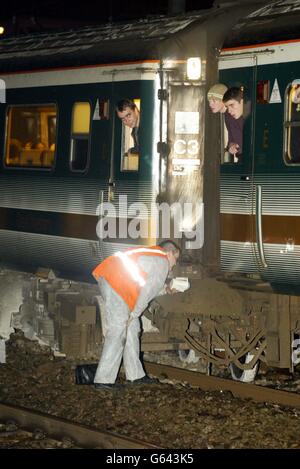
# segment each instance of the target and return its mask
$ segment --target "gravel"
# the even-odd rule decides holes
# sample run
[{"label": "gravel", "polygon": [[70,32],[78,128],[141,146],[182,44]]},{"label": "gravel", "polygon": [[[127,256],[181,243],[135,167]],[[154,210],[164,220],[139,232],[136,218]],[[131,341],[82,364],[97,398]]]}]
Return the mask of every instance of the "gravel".
[{"label": "gravel", "polygon": [[[26,339],[21,331],[16,331],[6,344],[7,354],[7,364],[0,364],[0,401],[33,409],[71,420],[103,430],[139,439],[166,448],[300,448],[300,410],[235,398],[230,392],[206,392],[188,386],[170,382],[157,385],[126,386],[121,391],[95,390],[93,386],[76,385],[74,379],[75,361],[60,357],[55,357],[50,348],[41,346],[36,342]],[[41,448],[48,446],[38,432],[34,438]],[[0,437],[0,448],[9,447],[8,441],[3,443]],[[258,379],[268,381],[267,374],[263,373]],[[280,382],[286,386],[289,379],[284,379]],[[120,381],[124,383],[122,373]],[[5,426],[4,432],[9,433]],[[21,441],[17,447],[22,447]]]}]

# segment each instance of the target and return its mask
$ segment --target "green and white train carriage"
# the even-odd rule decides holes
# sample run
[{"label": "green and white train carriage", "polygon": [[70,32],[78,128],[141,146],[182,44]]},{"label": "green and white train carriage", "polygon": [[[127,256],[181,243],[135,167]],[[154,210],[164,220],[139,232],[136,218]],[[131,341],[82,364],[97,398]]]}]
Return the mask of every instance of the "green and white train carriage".
[{"label": "green and white train carriage", "polygon": [[[49,69],[28,59],[34,70],[13,70],[0,74],[6,85],[6,104],[1,104],[1,146],[3,150],[1,165],[1,262],[23,265],[26,271],[30,267],[48,266],[66,276],[88,278],[93,267],[99,260],[101,252],[106,256],[119,247],[117,242],[100,245],[96,230],[99,213],[98,205],[114,193],[116,201],[119,193],[128,195],[128,203],[141,201],[148,205],[154,198],[155,183],[153,179],[154,167],[157,163],[153,157],[153,143],[157,139],[153,116],[158,113],[153,97],[157,91],[157,61],[138,60],[107,64],[86,64],[64,67],[64,59],[69,48],[65,37],[61,39],[60,60],[53,61],[49,56],[49,63],[56,65]],[[137,99],[140,104],[142,124],[139,137],[143,140],[142,155],[125,162],[126,145],[130,143],[130,133],[115,117],[114,105],[124,96]],[[10,56],[13,62],[16,53],[14,49],[23,49],[23,44],[13,46]],[[46,55],[44,37],[39,54]],[[32,43],[38,42],[37,38],[31,37]]]},{"label": "green and white train carriage", "polygon": [[277,291],[281,291],[299,293],[300,268],[299,256],[300,252],[300,204],[300,107],[298,103],[297,92],[300,82],[300,67],[299,62],[300,40],[297,26],[300,16],[299,2],[278,2],[262,9],[239,22],[226,40],[219,62],[220,80],[228,86],[238,86],[244,88],[244,149],[240,164],[226,163],[221,164],[221,263],[224,270],[235,272],[255,274],[259,273],[262,279],[272,284]]},{"label": "green and white train carriage", "polygon": [[[215,190],[219,170],[217,159],[209,157],[218,151],[216,130],[204,122],[212,117],[206,114],[206,88],[217,79],[217,57],[210,52],[219,49],[228,30],[242,12],[247,12],[252,7],[230,8],[225,7],[182,16],[150,18],[133,23],[107,24],[65,32],[42,33],[3,39],[0,43],[0,77],[6,86],[6,102],[0,106],[0,146],[2,153],[0,160],[0,255],[2,263],[33,271],[40,267],[50,267],[62,276],[92,280],[90,272],[99,259],[131,244],[151,244],[156,242],[156,231],[147,229],[154,224],[150,206],[157,201],[200,203],[206,205],[204,228],[207,232],[207,242],[196,256],[199,261],[203,256],[208,264],[218,265],[218,197]],[[119,204],[119,195],[127,196],[127,206],[140,202],[141,235],[136,239],[114,236],[101,242],[96,231],[99,215],[99,203],[108,202],[113,205],[118,221],[129,224],[133,215],[124,212],[123,203]],[[121,98],[135,99],[140,109],[141,117],[139,130],[140,154],[131,156],[126,152],[130,145],[130,132],[116,116],[115,107]],[[186,72],[189,58],[195,59],[191,76]],[[204,185],[204,156],[210,165]]]}]

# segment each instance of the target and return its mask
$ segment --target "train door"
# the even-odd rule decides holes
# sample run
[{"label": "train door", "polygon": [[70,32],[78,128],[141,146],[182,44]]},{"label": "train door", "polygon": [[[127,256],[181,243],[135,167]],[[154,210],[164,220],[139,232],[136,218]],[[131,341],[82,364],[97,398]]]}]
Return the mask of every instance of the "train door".
[{"label": "train door", "polygon": [[247,59],[235,53],[234,57],[225,56],[220,62],[220,82],[224,83],[228,88],[235,87],[243,90],[243,112],[244,120],[242,142],[242,154],[237,158],[228,153],[229,141],[225,150],[222,147],[220,187],[220,211],[221,267],[223,271],[250,274],[254,274],[258,270],[255,252],[255,226],[254,222],[255,204],[253,178],[253,158],[255,110],[254,96],[255,92],[254,87],[256,71],[256,66],[253,58]]},{"label": "train door", "polygon": [[257,252],[258,262],[261,277],[283,291],[289,293],[299,293],[300,270],[299,263],[300,242],[299,231],[299,215],[300,149],[300,72],[298,62],[294,62],[287,64],[273,64],[269,66],[262,65],[258,68],[256,106],[257,106],[255,155],[253,168],[257,210],[256,218],[261,226],[257,233]]},{"label": "train door", "polygon": [[[107,192],[102,195],[104,211],[100,214],[101,226],[103,257],[110,255],[117,251],[135,245],[148,245],[155,244],[152,235],[152,206],[155,202],[156,194],[155,184],[157,176],[155,147],[153,142],[157,141],[154,124],[156,113],[155,103],[156,93],[156,67],[152,75],[148,72],[147,76],[138,69],[131,71],[132,80],[118,81],[118,74],[111,88],[110,116],[111,149],[109,157],[109,173],[107,183]],[[116,112],[120,106],[122,111]]]}]

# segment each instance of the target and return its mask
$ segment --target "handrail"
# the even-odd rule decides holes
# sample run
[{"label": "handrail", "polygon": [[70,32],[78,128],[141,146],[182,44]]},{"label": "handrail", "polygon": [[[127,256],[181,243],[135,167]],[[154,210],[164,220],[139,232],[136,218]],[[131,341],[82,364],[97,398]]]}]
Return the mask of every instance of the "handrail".
[{"label": "handrail", "polygon": [[256,188],[256,237],[258,250],[260,258],[260,260],[264,268],[268,267],[265,257],[263,245],[262,230],[262,189],[260,185],[257,185]]}]

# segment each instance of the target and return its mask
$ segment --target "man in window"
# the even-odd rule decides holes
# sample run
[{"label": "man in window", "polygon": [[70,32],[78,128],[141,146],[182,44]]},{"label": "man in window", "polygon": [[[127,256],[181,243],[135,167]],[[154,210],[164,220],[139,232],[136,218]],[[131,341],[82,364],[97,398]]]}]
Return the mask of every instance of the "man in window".
[{"label": "man in window", "polygon": [[126,126],[132,129],[131,136],[135,145],[127,151],[130,153],[134,153],[135,154],[139,153],[139,143],[138,132],[140,120],[140,113],[136,105],[132,100],[128,99],[121,99],[117,104],[116,108],[118,116]]},{"label": "man in window", "polygon": [[[223,97],[228,88],[227,86],[221,83],[216,83],[208,90],[207,97],[210,109],[213,114],[219,114],[220,116],[221,128],[223,140],[222,143],[224,147],[222,150],[222,152],[227,148],[228,142],[228,122],[225,121],[232,118],[228,113],[225,105],[223,102]],[[222,154],[222,162],[224,156]],[[225,163],[225,157],[224,160]]]},{"label": "man in window", "polygon": [[224,114],[226,111],[226,107],[224,103],[223,102],[223,97],[225,93],[228,89],[227,86],[221,83],[217,83],[210,88],[207,94],[208,103],[211,110],[213,114],[219,113]]},{"label": "man in window", "polygon": [[[239,162],[236,154],[239,147],[239,143],[234,141],[234,138],[236,134],[236,129],[239,124],[236,120],[234,116],[229,112],[223,101],[223,97],[228,90],[227,86],[221,83],[217,83],[210,88],[207,94],[207,97],[210,109],[213,114],[219,113],[221,117],[221,124],[223,128],[223,141],[225,152],[224,158],[224,162]],[[228,152],[232,156],[228,158]]]},{"label": "man in window", "polygon": [[228,114],[233,118],[229,126],[227,126],[228,130],[228,150],[230,154],[234,155],[235,162],[240,160],[242,154],[243,140],[243,126],[244,122],[243,111],[243,90],[237,87],[232,87],[227,90],[223,97],[223,102],[227,109]]}]

